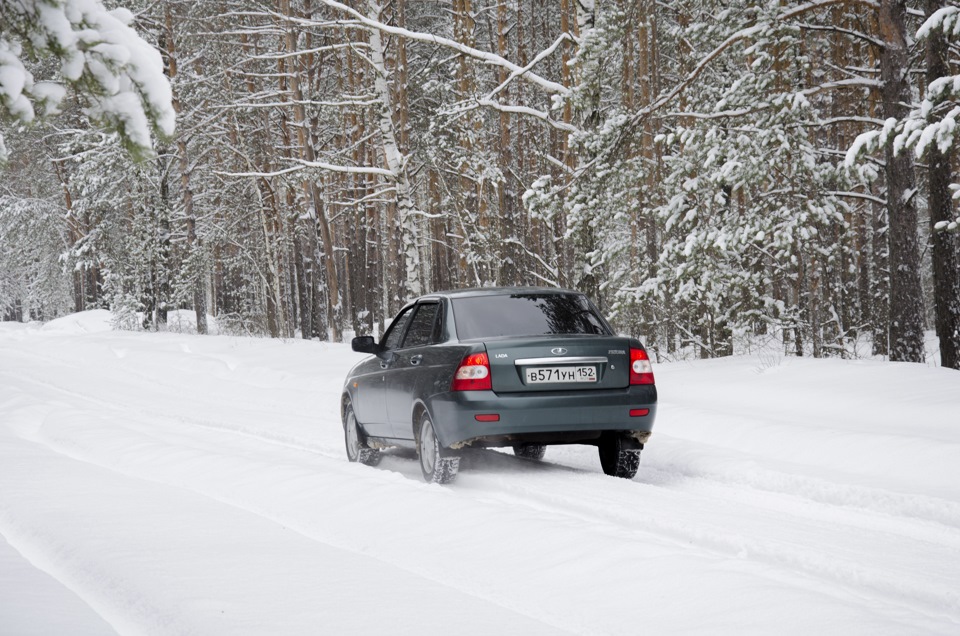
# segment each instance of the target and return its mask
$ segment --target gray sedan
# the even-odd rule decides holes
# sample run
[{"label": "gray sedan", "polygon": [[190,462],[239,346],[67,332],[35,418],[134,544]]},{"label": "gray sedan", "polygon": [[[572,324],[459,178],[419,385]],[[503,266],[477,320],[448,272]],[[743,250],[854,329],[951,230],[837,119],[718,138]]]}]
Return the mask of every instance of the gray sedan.
[{"label": "gray sedan", "polygon": [[373,354],[350,370],[343,389],[341,408],[348,459],[370,465],[380,462],[380,450],[394,446],[416,448],[425,480],[445,484],[456,478],[462,449],[469,447],[512,447],[516,455],[539,461],[550,444],[585,444],[597,446],[604,473],[630,479],[638,472],[640,452],[650,436],[656,413],[657,394],[651,365],[643,345],[636,339],[618,336],[586,296],[578,292],[558,289],[520,287],[467,289],[426,295],[404,306],[378,343],[370,336],[353,338],[353,350]]}]

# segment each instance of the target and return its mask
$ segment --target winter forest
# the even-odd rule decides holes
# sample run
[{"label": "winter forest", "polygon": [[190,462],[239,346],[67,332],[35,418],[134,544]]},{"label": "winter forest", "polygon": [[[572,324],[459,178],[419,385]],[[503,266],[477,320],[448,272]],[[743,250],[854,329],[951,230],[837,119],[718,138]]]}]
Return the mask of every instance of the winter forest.
[{"label": "winter forest", "polygon": [[407,300],[435,289],[516,284],[570,287],[587,292],[620,331],[640,337],[659,357],[729,355],[748,338],[779,339],[786,354],[853,357],[862,343],[892,360],[924,362],[924,330],[937,331],[942,365],[960,369],[960,159],[955,141],[960,110],[960,5],[938,0],[499,0],[122,0],[0,0],[0,318],[38,321],[89,308],[110,308],[119,327],[163,329],[170,309],[195,309],[201,334],[209,313],[227,333],[341,340],[345,332],[376,333]]}]

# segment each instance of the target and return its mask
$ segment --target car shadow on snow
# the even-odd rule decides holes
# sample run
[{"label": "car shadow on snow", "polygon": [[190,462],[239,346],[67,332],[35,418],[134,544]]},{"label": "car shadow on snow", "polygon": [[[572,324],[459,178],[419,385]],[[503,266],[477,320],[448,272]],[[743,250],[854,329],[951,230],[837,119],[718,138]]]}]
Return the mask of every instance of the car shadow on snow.
[{"label": "car shadow on snow", "polygon": [[[579,474],[599,472],[599,465],[595,471],[563,465],[542,460],[535,460],[513,456],[510,449],[489,449],[467,448],[461,451],[458,481],[464,477],[464,471],[467,471],[466,479],[470,479],[470,473],[489,475],[512,474]],[[382,460],[377,468],[397,472],[411,479],[423,480],[416,451],[411,449],[392,448],[382,451]]]}]

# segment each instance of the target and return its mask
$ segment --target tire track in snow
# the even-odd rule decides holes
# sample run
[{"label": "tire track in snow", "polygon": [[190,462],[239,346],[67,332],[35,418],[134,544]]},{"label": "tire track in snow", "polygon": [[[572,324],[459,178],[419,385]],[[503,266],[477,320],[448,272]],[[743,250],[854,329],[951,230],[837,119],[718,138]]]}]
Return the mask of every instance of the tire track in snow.
[{"label": "tire track in snow", "polygon": [[[480,593],[380,557],[350,544],[327,540],[306,527],[296,518],[273,514],[195,485],[162,479],[85,456],[74,449],[66,449],[42,442],[29,442],[32,446],[69,461],[120,476],[130,483],[141,483],[189,494],[220,505],[269,525],[284,533],[285,541],[289,541],[288,532],[321,548],[321,556],[333,553],[348,555],[361,561],[374,561],[382,564],[392,579],[399,572],[407,584],[420,579],[449,590],[444,596],[462,602],[464,597],[469,597],[498,608],[503,613],[531,620],[523,626],[524,633],[545,634],[575,633],[552,617],[545,617],[507,605],[488,594]],[[44,571],[72,590],[93,608],[99,608],[98,614],[120,633],[125,634],[157,632],[157,625],[164,627],[158,633],[193,633],[174,607],[162,601],[158,603],[151,598],[141,598],[115,581],[101,579],[105,572],[92,579],[83,567],[82,554],[79,564],[74,562],[70,568],[58,564],[56,558],[51,558],[51,548],[40,542],[24,540],[20,545],[26,545],[36,560],[44,564]],[[18,529],[19,535],[30,536],[29,527]],[[162,499],[179,501],[183,494]],[[312,627],[302,633],[316,633]],[[434,627],[427,632],[437,633]],[[68,563],[73,560],[67,555]],[[425,587],[416,583],[417,588]]]},{"label": "tire track in snow", "polygon": [[[810,476],[782,472],[754,466],[748,471],[720,470],[668,461],[647,462],[646,468],[661,481],[669,481],[678,476],[688,479],[697,479],[760,491],[793,496],[818,503],[896,517],[909,518],[921,522],[942,525],[951,529],[960,530],[960,504],[945,499],[916,494],[907,494],[860,485],[836,483]],[[684,440],[680,443],[690,446],[696,443]]]},{"label": "tire track in snow", "polygon": [[[550,633],[563,634],[583,633],[572,629],[554,616],[532,612],[521,604],[505,602],[504,598],[462,583],[448,577],[438,576],[435,571],[414,566],[403,560],[391,558],[386,554],[376,554],[347,542],[334,540],[317,532],[317,528],[306,523],[295,514],[283,514],[242,501],[211,488],[187,482],[172,481],[127,470],[44,443],[50,451],[72,459],[105,469],[130,478],[139,479],[162,486],[182,489],[215,502],[273,523],[310,541],[364,558],[370,558],[464,594],[468,595],[549,626]],[[265,438],[259,438],[279,446],[312,454],[310,450],[282,443],[277,443]],[[216,429],[231,433],[240,433],[227,429]],[[346,462],[335,462],[347,469]]]},{"label": "tire track in snow", "polygon": [[12,525],[9,521],[4,519],[4,515],[0,515],[0,533],[10,546],[39,571],[47,575],[63,588],[71,593],[104,622],[118,634],[132,633],[132,624],[119,617],[117,613],[104,606],[81,586],[76,585],[68,574],[56,564],[55,559],[51,558],[50,552],[37,542],[30,539],[27,532]]},{"label": "tire track in snow", "polygon": [[[29,442],[67,459],[99,468],[132,479],[185,491],[269,522],[326,547],[333,548],[365,558],[372,558],[432,582],[497,606],[548,626],[551,633],[579,633],[552,616],[531,612],[521,604],[506,602],[504,598],[441,576],[432,571],[412,566],[402,560],[392,559],[387,555],[377,555],[344,541],[331,540],[294,514],[280,514],[263,506],[252,505],[213,487],[184,479],[174,479],[150,473],[147,466],[139,460],[123,466],[86,454],[81,446],[67,446],[61,438],[50,439],[41,434]],[[247,441],[265,441],[279,448],[306,453],[312,461],[318,457],[311,449],[244,433],[229,428],[204,427],[208,432],[227,433]],[[205,454],[204,462],[216,466],[218,457],[229,464],[235,461],[237,457],[222,453],[222,440],[204,442],[193,438],[193,449]],[[172,432],[161,428],[127,424],[128,429],[132,426],[138,434],[174,448],[182,448],[182,431],[173,432],[178,439],[171,445],[164,437]],[[333,472],[349,480],[349,473],[358,468],[338,457],[327,464],[322,472],[310,466],[311,475]],[[154,424],[173,424],[179,428],[182,423],[153,416]],[[124,620],[114,612],[109,612],[112,624],[122,624]],[[60,580],[66,580],[65,575],[56,575],[56,567],[49,572]],[[83,590],[78,590],[86,598],[91,597]],[[116,409],[118,415],[122,415],[122,409]],[[39,558],[43,558],[42,551],[38,551]]]},{"label": "tire track in snow", "polygon": [[[146,603],[123,588],[117,580],[106,581],[94,575],[90,568],[72,569],[67,565],[73,558],[73,548],[61,544],[50,545],[43,540],[57,531],[48,524],[32,527],[13,515],[14,505],[0,506],[0,532],[12,548],[22,555],[34,567],[51,578],[58,584],[69,591],[118,634],[139,634],[143,631],[127,614],[103,599],[102,595],[95,592],[105,586],[119,597],[125,607],[143,607]],[[61,455],[37,441],[25,440],[29,447]],[[36,456],[27,450],[27,456],[35,462]]]},{"label": "tire track in snow", "polygon": [[[898,518],[911,518],[924,522],[942,524],[954,529],[960,529],[960,503],[919,495],[906,495],[858,485],[836,484],[812,477],[769,470],[753,466],[747,471],[720,471],[669,462],[651,465],[646,457],[640,466],[648,478],[654,473],[660,483],[672,481],[677,475],[687,479],[700,479],[713,484],[725,484],[735,491],[746,489],[782,494],[840,508],[866,511]],[[139,419],[165,423],[175,420],[186,428],[197,427],[246,437],[330,458],[342,458],[342,453],[328,449],[320,444],[292,435],[286,435],[259,428],[185,415],[181,413],[161,415],[140,408],[136,412]],[[83,394],[40,379],[11,374],[9,377],[27,381],[98,406],[126,414],[131,409],[110,401]],[[597,473],[595,468],[583,472]],[[694,443],[683,441],[686,446]]]},{"label": "tire track in snow", "polygon": [[[825,502],[838,501],[881,511],[877,504],[893,506],[901,513],[941,522],[960,529],[960,493],[954,485],[941,488],[934,495],[926,475],[953,474],[960,451],[960,443],[931,436],[929,429],[914,436],[907,434],[909,426],[901,426],[893,432],[860,426],[850,430],[810,425],[810,414],[763,410],[741,405],[730,409],[722,402],[711,407],[685,395],[681,401],[661,404],[678,424],[677,433],[670,439],[676,447],[672,469],[691,470],[709,470],[710,477],[721,477],[728,473],[733,480],[760,488],[780,490],[790,487],[789,483],[778,486],[770,479],[757,479],[765,465],[775,465],[774,471],[791,478],[796,472],[816,471],[844,485],[840,488],[811,488],[811,481],[804,482],[804,489],[809,496]],[[723,463],[710,461],[713,456],[753,463],[750,471],[728,471]],[[708,423],[710,429],[729,430],[729,434],[704,433],[702,423]],[[798,471],[786,473],[780,469],[795,466]],[[870,494],[890,493],[874,501]],[[750,448],[763,448],[762,456]],[[684,434],[693,435],[697,440],[685,439]],[[755,437],[766,441],[758,444],[753,441]],[[916,490],[928,494],[915,497]],[[834,445],[844,454],[841,459]],[[709,439],[709,445],[698,440]]]},{"label": "tire track in snow", "polygon": [[[706,488],[697,485],[693,492],[668,485],[629,481],[616,481],[594,472],[595,480],[609,484],[604,489],[591,482],[582,496],[559,493],[553,481],[558,477],[550,470],[550,480],[538,479],[540,471],[530,471],[519,480],[495,475],[480,476],[479,497],[487,497],[493,490],[506,502],[556,515],[567,515],[582,521],[604,520],[630,534],[640,531],[672,538],[683,544],[689,543],[727,556],[803,572],[820,580],[840,585],[872,598],[881,597],[888,603],[902,605],[926,614],[948,614],[960,623],[960,592],[947,581],[928,578],[925,573],[899,572],[865,564],[881,560],[872,547],[883,541],[893,549],[902,549],[902,543],[911,542],[915,545],[908,553],[926,552],[932,561],[950,551],[955,570],[960,572],[960,532],[907,519],[891,517],[813,501],[803,502],[802,511],[817,511],[821,526],[829,524],[835,537],[846,535],[846,546],[836,546],[828,553],[821,553],[822,545],[810,544],[795,532],[795,528],[811,525],[809,520],[792,513],[777,521],[783,536],[769,537],[762,528],[737,533],[717,523],[708,523],[710,503],[718,501],[751,508],[768,508],[770,498],[793,497],[789,494],[770,493],[761,501],[755,491],[707,481]],[[681,515],[646,505],[654,494],[686,500],[693,514]],[[571,475],[568,481],[572,490],[580,490],[584,481],[582,475]],[[822,530],[809,533],[811,537],[821,536]],[[790,502],[785,508],[795,508],[796,502]],[[862,545],[872,546],[866,552]]]},{"label": "tire track in snow", "polygon": [[[122,369],[122,376],[110,378],[118,384],[128,383],[131,376],[143,380],[137,387],[147,386],[154,392],[161,395],[181,395],[183,391],[183,384],[172,383],[163,376],[147,374],[138,369],[127,366]],[[114,409],[121,408],[114,398],[108,400],[100,399],[37,377],[27,377],[21,374],[7,373],[8,377],[16,380],[23,379],[31,381],[36,384],[76,398],[94,402],[103,407]],[[22,350],[0,346],[8,352],[19,355],[26,360],[40,358],[66,369],[81,371],[76,365],[69,364],[59,357],[31,352],[27,357]],[[275,411],[264,408],[262,398],[239,404],[235,395],[230,395],[230,408],[241,410],[246,413],[259,412],[265,415],[276,415]],[[201,361],[210,361],[224,365],[233,370],[219,355],[191,354]],[[288,413],[287,417],[313,421],[317,413],[307,410],[302,412]],[[140,409],[136,411],[145,416],[150,416],[151,412]],[[116,351],[111,347],[110,352],[117,356]],[[223,425],[224,429],[230,429],[231,425]],[[123,358],[126,354],[117,357]]]},{"label": "tire track in snow", "polygon": [[[729,485],[735,490],[741,488],[788,495],[827,505],[864,511],[946,525],[954,529],[960,529],[960,503],[922,495],[908,495],[854,484],[837,484],[813,477],[770,470],[753,466],[747,471],[728,470],[722,471],[671,462],[649,463],[649,450],[640,464],[648,478],[654,470],[659,482],[669,481],[678,476],[688,479],[694,478]],[[286,435],[254,427],[185,415],[181,413],[161,415],[140,408],[136,413],[138,418],[168,423],[173,418],[186,427],[196,426],[229,434],[240,435],[331,458],[341,458],[343,453],[294,435]],[[8,374],[11,379],[24,380],[54,390],[73,398],[83,400],[114,411],[127,413],[130,409],[114,402],[83,394],[37,378]],[[339,413],[330,415],[339,425]],[[682,444],[689,446],[694,442],[678,440]],[[596,474],[595,468],[584,471]]]},{"label": "tire track in snow", "polygon": [[[186,427],[200,427],[208,430],[249,437],[270,443],[332,458],[341,458],[342,454],[331,451],[319,444],[293,435],[286,435],[242,425],[217,421],[180,414],[170,414],[160,415],[142,408],[120,406],[114,401],[107,400],[88,395],[60,386],[49,381],[20,374],[15,375],[0,371],[1,375],[6,375],[10,380],[5,382],[9,387],[17,381],[28,382],[38,386],[58,392],[70,398],[94,404],[99,407],[127,415],[131,412],[135,413],[138,419],[166,423],[175,421]],[[234,405],[233,408],[242,409],[243,407]],[[299,417],[297,414],[290,417]]]},{"label": "tire track in snow", "polygon": [[[33,580],[29,582],[14,578],[21,586],[26,585],[36,597],[37,577],[42,577],[45,600],[52,592],[58,605],[55,613],[48,612],[41,618],[29,617],[29,626],[18,624],[17,613],[18,608],[4,608],[0,603],[0,619],[5,615],[8,622],[12,617],[13,625],[0,621],[0,625],[13,630],[9,633],[19,633],[19,628],[27,629],[26,633],[39,634],[43,631],[50,633],[95,634],[119,633],[118,626],[110,624],[109,616],[98,611],[98,604],[89,602],[52,563],[46,552],[38,548],[4,521],[4,515],[0,513],[0,553],[7,552],[23,562],[22,567],[35,569],[29,575]],[[77,624],[78,615],[74,612],[80,612],[81,624]],[[37,601],[26,599],[28,603]],[[9,576],[10,571],[2,572]]]}]

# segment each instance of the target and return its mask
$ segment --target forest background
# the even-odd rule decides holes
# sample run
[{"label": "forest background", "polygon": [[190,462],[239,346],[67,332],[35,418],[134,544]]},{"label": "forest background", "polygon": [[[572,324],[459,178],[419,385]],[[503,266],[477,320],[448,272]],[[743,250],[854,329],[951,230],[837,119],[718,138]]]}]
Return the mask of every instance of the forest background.
[{"label": "forest background", "polygon": [[[144,86],[136,85],[154,127],[154,142],[138,139],[122,109],[110,111],[109,73],[138,61],[98,41],[97,0],[0,0],[0,175],[0,319],[45,319],[98,306],[112,308],[120,327],[163,329],[170,309],[194,309],[201,334],[213,314],[223,332],[340,340],[344,332],[376,333],[406,300],[428,291],[469,286],[528,284],[576,288],[589,294],[620,330],[640,337],[661,358],[692,351],[703,357],[733,354],[735,342],[775,337],[790,354],[854,356],[863,342],[892,360],[924,362],[924,329],[937,330],[941,365],[960,369],[960,230],[956,117],[960,116],[960,10],[953,2],[876,0],[660,0],[348,0],[125,0],[118,15],[159,51],[176,117],[175,131]],[[38,12],[43,5],[65,9],[90,73],[75,74]],[[13,97],[39,105],[53,93],[59,105],[33,125]],[[76,88],[63,96],[43,82],[10,88],[26,74]]]}]

